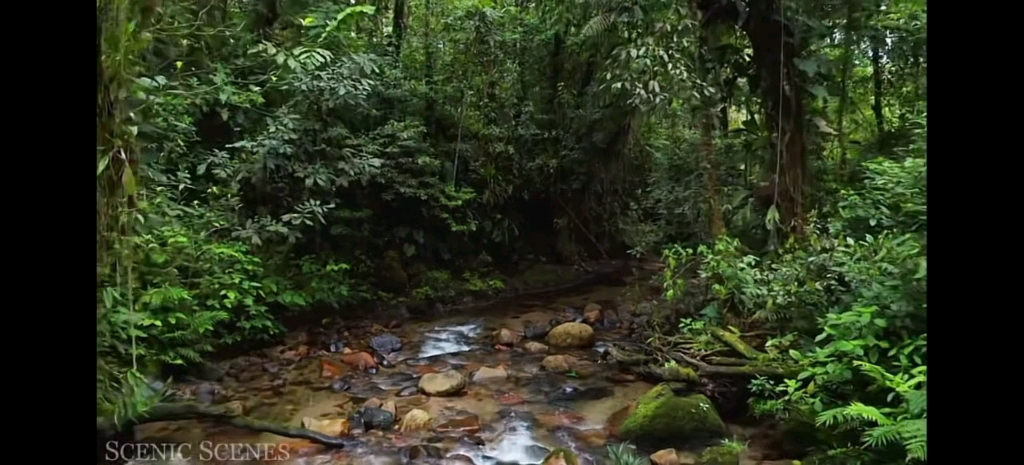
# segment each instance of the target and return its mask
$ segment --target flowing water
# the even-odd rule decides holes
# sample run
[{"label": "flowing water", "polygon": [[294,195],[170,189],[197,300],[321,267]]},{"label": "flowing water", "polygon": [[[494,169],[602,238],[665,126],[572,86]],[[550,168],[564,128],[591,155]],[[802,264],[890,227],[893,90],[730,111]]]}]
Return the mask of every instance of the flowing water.
[{"label": "flowing water", "polygon": [[[363,350],[371,337],[385,331],[402,339],[401,349],[386,356],[393,366],[371,373],[342,366],[342,371],[326,369],[340,366],[341,354],[325,352],[330,344],[308,334],[289,338],[293,343],[220,364],[228,375],[219,383],[216,403],[238,402],[252,418],[299,426],[304,418],[329,419],[345,418],[372,398],[397,404],[398,421],[413,408],[427,411],[432,419],[428,430],[400,433],[397,426],[385,431],[352,432],[350,444],[342,450],[331,450],[306,442],[200,422],[182,422],[144,425],[136,429],[136,439],[147,442],[289,444],[288,459],[274,462],[288,464],[376,464],[429,463],[475,465],[540,463],[550,450],[559,446],[576,452],[583,463],[606,463],[606,445],[615,442],[609,435],[609,424],[622,420],[622,412],[653,385],[619,374],[612,364],[601,363],[597,348],[558,350],[551,348],[549,354],[568,354],[579,360],[570,374],[552,373],[542,368],[543,353],[526,353],[518,342],[512,350],[496,348],[494,331],[504,328],[522,332],[527,325],[546,322],[572,308],[581,308],[591,301],[615,309],[623,287],[593,287],[535,302],[520,302],[434,321],[404,322],[388,330],[366,324],[330,324],[306,332],[331,335],[356,350]],[[470,380],[473,372],[482,367],[498,368],[508,375],[490,380],[470,381],[462,395],[451,397],[428,397],[415,391],[422,374],[457,369]],[[628,329],[624,326],[596,331],[598,343],[626,339]],[[431,457],[408,462],[409,455]],[[230,463],[272,463],[268,460]],[[195,458],[180,463],[201,463]]]}]

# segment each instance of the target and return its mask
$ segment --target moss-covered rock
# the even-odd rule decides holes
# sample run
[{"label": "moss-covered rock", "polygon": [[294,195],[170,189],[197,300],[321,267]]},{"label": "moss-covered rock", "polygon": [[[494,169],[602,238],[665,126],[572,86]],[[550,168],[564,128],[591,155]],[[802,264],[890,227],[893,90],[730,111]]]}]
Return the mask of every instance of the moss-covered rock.
[{"label": "moss-covered rock", "polygon": [[704,465],[738,465],[740,460],[741,454],[745,451],[745,446],[741,444],[730,442],[708,448],[702,454],[699,461]]},{"label": "moss-covered rock", "polygon": [[699,394],[684,396],[677,396],[668,383],[662,383],[650,390],[637,401],[637,408],[625,421],[619,431],[620,438],[634,442],[637,446],[646,450],[655,450],[669,447],[703,443],[709,440],[723,437],[726,433],[725,426],[714,406],[706,396]]},{"label": "moss-covered rock", "polygon": [[542,465],[578,465],[578,460],[576,456],[572,451],[562,448],[556,448],[549,453],[542,462]]}]

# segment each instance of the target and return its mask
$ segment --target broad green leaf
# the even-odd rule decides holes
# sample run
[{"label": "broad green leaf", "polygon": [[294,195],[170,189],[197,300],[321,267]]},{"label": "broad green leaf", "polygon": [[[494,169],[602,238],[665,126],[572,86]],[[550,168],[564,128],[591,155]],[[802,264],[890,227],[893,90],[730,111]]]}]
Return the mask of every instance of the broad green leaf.
[{"label": "broad green leaf", "polygon": [[137,191],[136,179],[132,170],[130,166],[125,165],[124,171],[122,175],[122,184],[124,191],[126,197],[134,195]]},{"label": "broad green leaf", "polygon": [[109,155],[108,155],[101,158],[98,164],[97,173],[98,178],[108,166],[110,161]]}]

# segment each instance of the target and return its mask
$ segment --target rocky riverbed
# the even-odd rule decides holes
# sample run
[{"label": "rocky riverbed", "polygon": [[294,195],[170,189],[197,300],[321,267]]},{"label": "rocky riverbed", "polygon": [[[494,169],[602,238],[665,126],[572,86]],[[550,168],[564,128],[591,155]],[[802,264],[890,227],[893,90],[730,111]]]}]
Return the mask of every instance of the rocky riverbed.
[{"label": "rocky riverbed", "polygon": [[[226,405],[253,418],[309,428],[330,435],[351,438],[348,448],[333,450],[308,442],[195,421],[150,424],[137,427],[136,438],[145,442],[282,444],[288,449],[286,464],[389,464],[424,463],[471,465],[516,464],[609,464],[608,447],[626,438],[645,449],[642,455],[659,465],[708,463],[787,464],[762,449],[759,430],[722,423],[713,403],[701,394],[674,392],[670,384],[656,386],[639,379],[606,356],[608,343],[627,339],[636,320],[645,318],[622,301],[624,287],[594,287],[534,301],[522,301],[432,321],[353,322],[326,320],[316,327],[289,334],[283,345],[210,366],[200,379],[172,385],[177,396],[205,404]],[[720,462],[704,451],[726,438],[747,443],[746,451]],[[254,458],[249,463],[271,463]]]}]

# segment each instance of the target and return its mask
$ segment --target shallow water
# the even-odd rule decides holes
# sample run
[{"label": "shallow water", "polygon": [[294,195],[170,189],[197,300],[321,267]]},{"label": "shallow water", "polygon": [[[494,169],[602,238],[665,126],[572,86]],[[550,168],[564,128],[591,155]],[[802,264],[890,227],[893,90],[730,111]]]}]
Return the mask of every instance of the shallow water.
[{"label": "shallow water", "polygon": [[[545,354],[528,354],[519,347],[507,351],[495,348],[494,331],[504,327],[518,332],[530,324],[546,322],[563,312],[566,306],[581,308],[588,302],[603,302],[607,309],[623,289],[602,287],[522,305],[487,310],[484,314],[454,316],[431,322],[408,323],[389,332],[403,339],[403,349],[386,357],[395,364],[374,374],[348,369],[339,377],[349,386],[343,393],[330,389],[332,375],[325,377],[322,359],[340,361],[340,354],[310,352],[297,360],[286,356],[297,349],[286,347],[225,363],[229,376],[218,385],[223,392],[216,402],[241,401],[247,408],[246,416],[298,426],[304,417],[323,419],[346,418],[370,397],[397,403],[398,421],[412,408],[422,409],[432,416],[432,429],[417,432],[379,431],[352,434],[352,447],[332,451],[306,444],[279,464],[401,464],[399,448],[418,445],[438,447],[446,457],[462,454],[478,465],[505,463],[535,464],[541,462],[550,449],[563,446],[580,454],[581,463],[604,463],[605,445],[614,441],[605,434],[609,419],[653,386],[642,381],[614,382],[607,377],[617,369],[599,361],[596,348],[549,352],[569,354],[578,359],[577,377],[547,372],[540,367]],[[150,442],[288,443],[297,444],[295,440],[196,422],[178,422],[174,424],[150,424],[137,428],[137,439]],[[463,395],[455,397],[399,396],[414,391],[423,373],[456,370],[470,378],[472,372],[483,366],[505,369],[508,378],[481,382],[470,381]],[[355,328],[346,330],[347,342],[357,350],[364,348],[372,334],[362,334]],[[450,432],[441,430],[443,424],[453,421],[479,425],[479,431]],[[598,342],[625,339],[627,329],[598,330]],[[560,392],[578,390],[598,394],[589,400],[559,399]],[[462,463],[434,459],[415,463]],[[266,369],[268,364],[281,367],[273,373]]]}]

